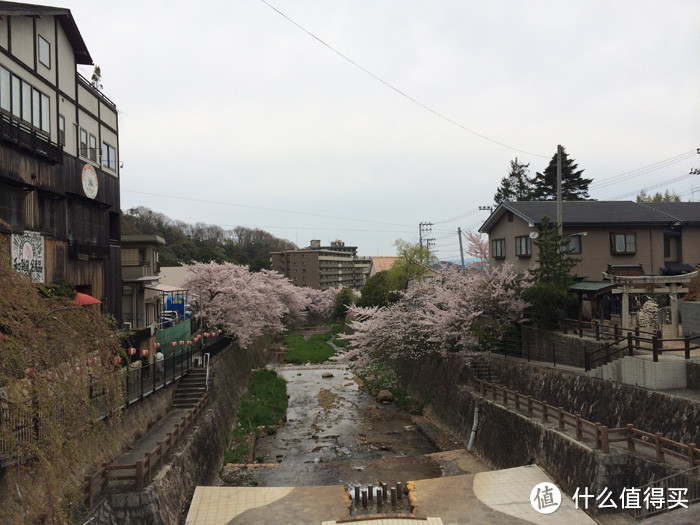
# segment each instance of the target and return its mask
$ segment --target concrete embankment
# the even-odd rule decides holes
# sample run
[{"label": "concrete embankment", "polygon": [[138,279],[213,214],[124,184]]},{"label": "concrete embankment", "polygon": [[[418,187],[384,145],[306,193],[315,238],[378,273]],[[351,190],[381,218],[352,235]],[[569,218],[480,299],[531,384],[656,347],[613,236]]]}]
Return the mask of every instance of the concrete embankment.
[{"label": "concrete embankment", "polygon": [[[598,492],[606,487],[618,494],[625,487],[640,486],[680,470],[616,447],[606,454],[556,428],[483,397],[472,389],[473,370],[467,358],[457,355],[445,357],[434,355],[423,358],[420,362],[402,363],[398,371],[403,386],[426,405],[426,415],[459,435],[466,447],[474,418],[474,408],[479,403],[479,420],[473,451],[493,469],[503,469],[535,463],[545,469],[565,491],[571,494],[579,487],[587,486]],[[698,427],[697,406],[687,400],[671,396],[659,397],[659,393],[622,385],[612,385],[603,381],[549,369],[533,368],[524,363],[493,358],[491,365],[506,386],[570,411],[584,414],[612,427],[620,423],[631,423],[648,431],[670,433],[675,439],[691,437]],[[679,422],[674,418],[689,418],[692,420]]]}]

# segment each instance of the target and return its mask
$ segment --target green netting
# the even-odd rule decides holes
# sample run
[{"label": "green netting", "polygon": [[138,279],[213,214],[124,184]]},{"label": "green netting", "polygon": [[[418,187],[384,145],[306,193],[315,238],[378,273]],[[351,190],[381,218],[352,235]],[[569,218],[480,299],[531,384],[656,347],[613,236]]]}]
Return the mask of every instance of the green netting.
[{"label": "green netting", "polygon": [[[176,353],[180,353],[184,347],[179,345],[179,341],[188,341],[191,337],[191,325],[189,319],[172,327],[160,330],[156,334],[156,340],[160,345],[160,350],[163,354],[165,358],[167,358]],[[177,341],[178,345],[174,348],[169,345],[172,341]]]}]

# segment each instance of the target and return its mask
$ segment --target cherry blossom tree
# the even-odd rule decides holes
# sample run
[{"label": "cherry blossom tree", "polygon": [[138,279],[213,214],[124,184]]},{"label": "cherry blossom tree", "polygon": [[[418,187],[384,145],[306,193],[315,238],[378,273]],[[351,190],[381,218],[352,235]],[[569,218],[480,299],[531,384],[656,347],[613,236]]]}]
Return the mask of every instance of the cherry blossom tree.
[{"label": "cherry blossom tree", "polygon": [[198,263],[188,267],[187,276],[183,284],[191,293],[198,296],[196,303],[198,314],[207,327],[219,327],[231,337],[235,337],[241,346],[246,346],[256,337],[267,331],[272,332],[281,332],[288,325],[304,318],[308,309],[308,295],[304,289],[293,285],[288,279],[273,272],[264,271],[254,273],[249,271],[248,267],[229,263]]},{"label": "cherry blossom tree", "polygon": [[489,266],[489,251],[488,238],[480,233],[469,230],[462,233],[466,240],[466,252],[469,257],[473,258],[472,262],[467,263],[467,266],[479,270],[486,270]]},{"label": "cherry blossom tree", "polygon": [[360,365],[379,353],[386,358],[403,358],[414,359],[427,353],[469,350],[475,347],[477,340],[474,328],[477,323],[488,321],[492,330],[508,325],[522,318],[526,303],[520,296],[520,287],[528,285],[517,279],[517,274],[513,265],[505,264],[497,268],[482,272],[471,272],[465,276],[454,270],[445,271],[432,281],[415,285],[402,293],[398,301],[385,307],[364,308],[356,307],[350,311],[350,320],[353,333],[344,337],[351,343],[349,349],[337,358],[358,360]]}]

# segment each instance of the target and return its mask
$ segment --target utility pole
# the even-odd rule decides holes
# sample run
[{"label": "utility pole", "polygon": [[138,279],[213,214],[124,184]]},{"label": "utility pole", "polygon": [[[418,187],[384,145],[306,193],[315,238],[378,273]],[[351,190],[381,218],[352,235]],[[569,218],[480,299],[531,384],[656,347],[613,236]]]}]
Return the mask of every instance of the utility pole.
[{"label": "utility pole", "polygon": [[562,235],[563,229],[562,183],[562,146],[558,144],[557,149],[557,217],[558,231],[560,236]]},{"label": "utility pole", "polygon": [[423,222],[419,223],[419,240],[421,248],[423,247],[423,236],[424,232],[427,233],[425,234],[430,233],[433,223],[427,222]]},{"label": "utility pole", "polygon": [[462,236],[461,227],[458,227],[458,231],[459,243],[461,262],[462,270],[462,274],[466,276],[463,247]]}]

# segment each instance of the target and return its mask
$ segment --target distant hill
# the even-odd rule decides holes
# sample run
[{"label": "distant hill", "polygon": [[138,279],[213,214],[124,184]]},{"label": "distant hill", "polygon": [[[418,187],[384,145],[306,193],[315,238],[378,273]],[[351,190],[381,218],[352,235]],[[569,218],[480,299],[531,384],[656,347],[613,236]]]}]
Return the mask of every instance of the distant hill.
[{"label": "distant hill", "polygon": [[199,222],[193,225],[169,218],[165,215],[141,206],[122,212],[121,230],[123,235],[136,234],[157,234],[165,239],[166,245],[159,250],[160,262],[162,266],[174,266],[196,262],[228,262],[250,266],[253,271],[270,268],[270,252],[298,248],[294,243],[278,238],[267,232],[260,229],[252,229],[240,226],[227,230],[220,227]]}]

